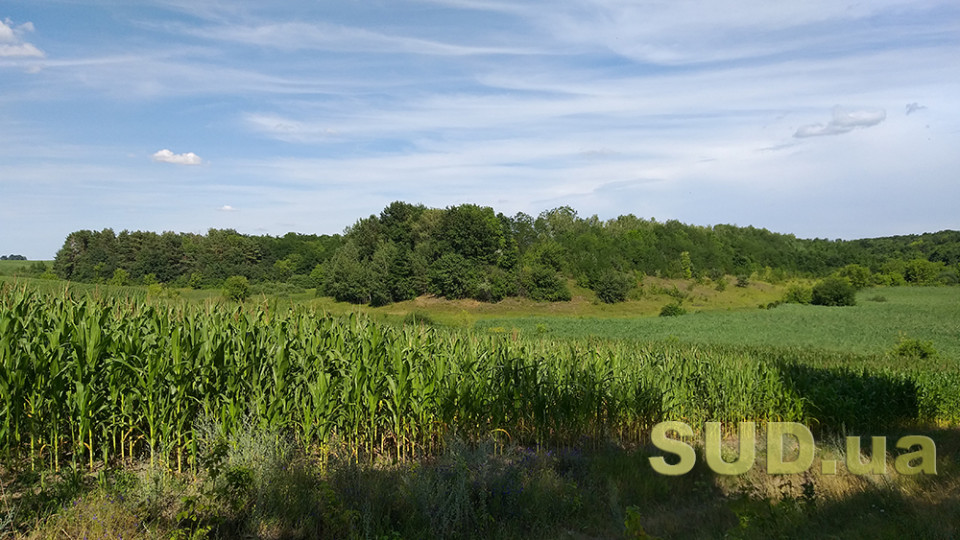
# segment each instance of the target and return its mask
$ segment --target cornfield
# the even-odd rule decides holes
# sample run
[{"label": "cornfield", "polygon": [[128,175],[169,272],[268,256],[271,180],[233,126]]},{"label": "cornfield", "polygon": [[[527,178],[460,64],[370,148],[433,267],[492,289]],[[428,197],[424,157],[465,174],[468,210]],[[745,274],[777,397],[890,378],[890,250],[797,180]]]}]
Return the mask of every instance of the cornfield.
[{"label": "cornfield", "polygon": [[[201,443],[198,421],[210,422],[228,439],[243,429],[263,429],[295,437],[303,447],[324,456],[335,442],[362,456],[389,455],[404,460],[436,451],[448,434],[475,440],[498,434],[532,445],[573,445],[614,437],[622,441],[639,441],[659,420],[809,420],[810,410],[823,411],[823,402],[813,408],[798,377],[817,382],[816,374],[795,373],[787,379],[784,368],[744,352],[707,350],[663,344],[639,345],[608,341],[558,341],[379,324],[359,315],[335,317],[299,305],[271,311],[269,305],[239,306],[150,303],[140,299],[45,293],[0,284],[0,451],[5,459],[24,459],[58,469],[64,460],[89,466],[137,456],[178,470],[195,463]],[[956,416],[956,402],[944,414]]]}]

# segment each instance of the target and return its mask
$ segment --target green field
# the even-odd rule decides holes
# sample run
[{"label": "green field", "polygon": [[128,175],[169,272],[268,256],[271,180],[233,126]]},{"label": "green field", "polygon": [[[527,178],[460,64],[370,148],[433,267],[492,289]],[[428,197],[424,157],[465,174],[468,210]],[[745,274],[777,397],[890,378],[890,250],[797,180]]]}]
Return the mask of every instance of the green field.
[{"label": "green field", "polygon": [[858,294],[858,305],[851,307],[829,307],[786,304],[767,310],[709,311],[674,317],[645,317],[619,318],[540,316],[481,318],[476,323],[476,329],[491,331],[511,331],[515,328],[525,335],[548,334],[552,337],[593,338],[639,341],[659,341],[678,340],[682,343],[817,349],[874,355],[892,351],[902,336],[931,342],[944,358],[952,362],[960,362],[960,287],[900,287],[867,289]]},{"label": "green field", "polygon": [[[0,275],[13,275],[20,274],[25,275],[29,274],[31,267],[38,261],[0,260]],[[52,261],[42,261],[48,268],[52,268]]]},{"label": "green field", "polygon": [[[93,537],[177,538],[296,537],[644,538],[645,531],[661,537],[796,538],[869,530],[874,537],[952,537],[960,520],[958,331],[960,289],[943,287],[872,289],[861,293],[856,307],[836,308],[790,305],[760,310],[755,305],[776,298],[783,288],[761,283],[722,292],[690,285],[685,304],[702,311],[665,319],[648,314],[671,299],[665,282],[636,300],[608,308],[584,294],[567,304],[446,302],[426,298],[374,310],[312,297],[310,292],[254,297],[242,305],[224,301],[219,291],[90,285],[6,277],[0,281],[0,486],[4,488],[0,532],[26,538]],[[849,474],[776,477],[759,468],[742,477],[722,477],[701,466],[682,478],[662,477],[650,471],[649,429],[662,420],[684,420],[699,428],[705,420],[798,421],[810,427],[818,438],[817,459],[844,459],[843,434],[926,434],[938,442],[938,478],[883,475],[883,482]],[[932,342],[939,354],[923,358],[893,353],[901,336]],[[441,321],[434,325],[402,320],[411,312]]]}]

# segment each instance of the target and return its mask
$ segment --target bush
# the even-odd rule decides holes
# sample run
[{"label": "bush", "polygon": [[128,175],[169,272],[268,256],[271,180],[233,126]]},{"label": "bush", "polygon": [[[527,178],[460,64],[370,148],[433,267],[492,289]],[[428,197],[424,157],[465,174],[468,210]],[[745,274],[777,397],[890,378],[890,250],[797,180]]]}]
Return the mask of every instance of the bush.
[{"label": "bush", "polygon": [[468,297],[469,293],[477,290],[480,279],[479,272],[472,262],[457,253],[449,252],[442,256],[431,265],[429,272],[430,292],[438,296],[442,296],[448,299],[458,299]]},{"label": "bush", "polygon": [[813,287],[811,299],[811,303],[815,305],[828,306],[852,306],[856,304],[855,295],[856,291],[847,279],[836,277],[830,277],[823,280]]},{"label": "bush", "polygon": [[555,270],[542,266],[536,265],[525,271],[522,280],[523,291],[528,298],[538,301],[569,301],[572,296],[564,280]]},{"label": "bush", "polygon": [[811,303],[813,293],[812,288],[798,284],[794,284],[789,287],[782,300],[785,303],[793,303],[806,305]]},{"label": "bush", "polygon": [[599,275],[597,279],[593,281],[591,288],[595,291],[599,299],[606,303],[615,303],[625,301],[633,285],[633,280],[630,274],[625,273],[610,269],[607,269]]},{"label": "bush", "polygon": [[673,316],[678,316],[686,314],[686,310],[681,306],[679,302],[675,302],[663,306],[658,316],[664,317]]},{"label": "bush", "polygon": [[851,284],[857,291],[868,287],[872,285],[874,280],[870,270],[867,268],[857,264],[849,264],[839,270],[836,274],[840,277],[848,279]]},{"label": "bush", "polygon": [[925,359],[937,356],[937,352],[932,343],[928,341],[921,341],[917,339],[908,338],[901,336],[900,341],[894,349],[894,354],[900,357],[918,359]]},{"label": "bush", "polygon": [[130,281],[130,277],[128,272],[121,268],[116,268],[113,275],[107,284],[118,286],[123,286],[128,285]]},{"label": "bush", "polygon": [[743,288],[747,287],[749,284],[749,276],[745,275],[746,274],[742,274],[737,276],[736,287]]},{"label": "bush", "polygon": [[242,302],[250,295],[250,284],[246,277],[242,276],[231,276],[224,281],[223,288],[223,293],[226,298],[233,301]]}]

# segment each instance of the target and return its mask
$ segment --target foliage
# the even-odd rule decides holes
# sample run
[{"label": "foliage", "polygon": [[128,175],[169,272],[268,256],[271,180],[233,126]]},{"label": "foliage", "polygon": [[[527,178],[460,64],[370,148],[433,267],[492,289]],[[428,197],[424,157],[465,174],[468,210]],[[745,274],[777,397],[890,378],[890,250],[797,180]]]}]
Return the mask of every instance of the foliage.
[{"label": "foliage", "polygon": [[130,277],[128,272],[122,268],[117,268],[114,272],[112,278],[107,282],[111,285],[118,286],[122,286],[130,284]]},{"label": "foliage", "polygon": [[901,336],[898,344],[893,351],[896,356],[923,360],[937,356],[937,352],[932,342]]},{"label": "foliage", "polygon": [[555,270],[542,266],[534,266],[524,269],[521,279],[522,294],[535,301],[569,301],[572,297],[565,281]]},{"label": "foliage", "polygon": [[907,264],[903,274],[906,281],[913,284],[926,285],[935,284],[944,266],[942,262],[935,262],[919,258],[911,259]]},{"label": "foliage", "polygon": [[680,316],[686,314],[686,310],[682,306],[680,302],[673,302],[663,306],[659,314],[660,317],[669,317]]},{"label": "foliage", "polygon": [[861,290],[871,286],[874,282],[870,269],[857,264],[848,264],[842,268],[837,272],[837,276],[848,280],[855,290]]},{"label": "foliage", "polygon": [[791,284],[788,288],[784,296],[782,301],[786,303],[792,303],[805,305],[813,302],[813,292],[812,288],[799,284]]},{"label": "foliage", "polygon": [[851,306],[856,305],[856,291],[847,279],[836,277],[829,277],[814,285],[811,296],[811,304],[823,306]]},{"label": "foliage", "polygon": [[465,298],[476,288],[480,276],[475,265],[458,253],[448,252],[442,256],[432,265],[430,275],[430,292],[437,295],[452,299]]},{"label": "foliage", "polygon": [[611,269],[607,269],[591,284],[599,299],[607,303],[614,303],[624,301],[633,287],[634,279],[632,275]]},{"label": "foliage", "polygon": [[[544,294],[531,287],[530,276],[543,277],[542,267],[558,274],[561,281],[571,279],[612,301],[622,297],[620,283],[610,273],[643,274],[701,280],[707,273],[721,291],[727,286],[724,275],[737,275],[736,286],[747,287],[751,278],[777,284],[791,277],[815,278],[835,274],[849,279],[856,289],[871,285],[960,283],[960,231],[851,241],[805,240],[752,227],[685,225],[674,220],[663,222],[626,215],[602,222],[597,216],[581,217],[569,206],[544,211],[534,218],[521,212],[510,218],[487,207],[469,204],[437,209],[395,201],[378,214],[358,220],[340,236],[288,234],[280,237],[242,235],[233,230],[209,230],[206,235],[150,232],[79,231],[69,234],[56,257],[53,270],[61,278],[89,283],[104,283],[121,268],[135,284],[151,274],[162,284],[198,286],[193,276],[199,273],[202,285],[211,286],[232,275],[243,275],[252,283],[272,281],[293,282],[303,289],[308,275],[317,291],[341,301],[379,305],[406,300],[431,292],[449,298],[475,298],[489,302],[526,293],[538,298],[566,296],[554,282],[555,293]],[[458,279],[450,273],[452,266],[466,269],[469,274]]]},{"label": "foliage", "polygon": [[223,288],[223,293],[226,298],[233,301],[240,302],[246,300],[250,293],[250,284],[246,277],[242,276],[231,276],[224,281]]}]

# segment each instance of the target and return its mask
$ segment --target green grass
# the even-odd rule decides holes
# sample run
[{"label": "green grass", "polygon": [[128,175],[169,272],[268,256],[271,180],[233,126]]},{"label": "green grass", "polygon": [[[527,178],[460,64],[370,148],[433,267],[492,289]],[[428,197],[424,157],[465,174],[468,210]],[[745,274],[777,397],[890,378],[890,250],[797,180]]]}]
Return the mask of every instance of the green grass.
[{"label": "green grass", "polygon": [[[679,317],[642,317],[624,318],[531,316],[519,317],[492,317],[478,320],[475,327],[480,330],[509,331],[515,329],[526,336],[547,333],[552,337],[620,339],[643,341],[663,341],[678,340],[683,343],[711,345],[762,346],[817,349],[862,354],[881,354],[891,351],[898,343],[901,336],[932,342],[940,356],[953,360],[960,360],[960,287],[897,287],[865,290],[858,294],[858,305],[851,307],[828,307],[787,304],[768,310],[715,311],[694,313]],[[868,299],[879,295],[886,297],[884,303]]]},{"label": "green grass", "polygon": [[[29,275],[32,267],[37,261],[32,261],[0,260],[0,275]],[[52,268],[53,261],[40,261],[46,265],[48,269]]]},{"label": "green grass", "polygon": [[[598,304],[581,290],[571,303],[541,304],[519,300],[495,304],[427,299],[374,309],[312,298],[312,292],[249,299],[246,309],[267,305],[272,327],[265,316],[236,334],[273,352],[272,338],[299,339],[318,330],[312,319],[296,326],[277,307],[294,303],[336,313],[361,311],[384,320],[416,311],[442,323],[474,329],[403,330],[379,329],[376,335],[351,330],[362,321],[350,319],[341,343],[358,344],[357,353],[388,342],[423,351],[424,359],[447,358],[450,365],[465,356],[485,362],[492,356],[529,359],[508,373],[479,369],[450,388],[465,389],[482,377],[503,384],[507,403],[537,398],[521,408],[551,411],[544,419],[556,419],[562,403],[583,403],[590,393],[569,394],[571,388],[610,393],[596,401],[618,411],[617,397],[630,389],[647,388],[664,417],[702,419],[692,409],[740,395],[742,374],[760,373],[803,403],[804,423],[842,426],[872,435],[926,432],[920,417],[948,419],[953,427],[928,432],[938,445],[938,477],[822,475],[772,476],[759,468],[741,477],[719,477],[699,463],[691,474],[677,478],[655,475],[646,461],[651,448],[629,436],[619,444],[571,437],[537,451],[521,428],[535,425],[536,417],[518,422],[491,442],[476,433],[468,444],[444,437],[437,452],[398,463],[358,458],[353,447],[334,448],[327,466],[317,464],[316,446],[280,453],[282,436],[250,427],[234,434],[219,461],[202,452],[197,473],[138,473],[145,465],[116,460],[96,473],[33,471],[25,458],[0,468],[0,483],[6,490],[0,509],[0,536],[39,538],[81,537],[167,538],[208,537],[479,537],[526,538],[642,537],[641,530],[661,538],[956,537],[960,520],[960,433],[957,429],[956,379],[937,367],[960,359],[960,287],[867,289],[852,308],[785,305],[767,311],[755,308],[764,299],[776,299],[779,289],[762,283],[717,293],[694,285],[683,305],[694,313],[661,319],[653,312],[673,298],[658,291],[621,305]],[[146,298],[147,287],[115,287],[0,276],[0,282],[15,282],[53,294],[64,289],[97,297]],[[889,354],[902,336],[932,342],[940,357],[910,363]],[[223,302],[220,290],[182,290],[160,302],[192,304]],[[131,362],[151,354],[166,360],[174,355],[157,350],[167,339],[150,338],[151,347],[131,339]],[[136,316],[125,313],[104,335],[122,335]],[[645,377],[623,386],[618,381],[649,363]],[[911,366],[924,373],[904,379],[889,371]],[[820,445],[820,456],[836,457],[840,443]],[[547,366],[570,366],[553,384]],[[359,362],[347,347],[344,369]],[[740,417],[712,407],[710,417]],[[410,373],[419,374],[424,361],[410,362]],[[481,406],[485,418],[497,400]],[[110,304],[107,313],[120,313],[121,305]],[[930,406],[951,399],[938,413]],[[286,388],[297,388],[301,380],[293,377]],[[686,395],[674,404],[666,394]],[[434,424],[453,424],[462,414]],[[290,403],[266,397],[262,403]],[[187,371],[184,381],[201,380]],[[274,378],[258,387],[274,388]],[[243,354],[225,354],[236,362]],[[264,352],[250,358],[273,358]],[[129,397],[134,385],[123,385]]]}]

